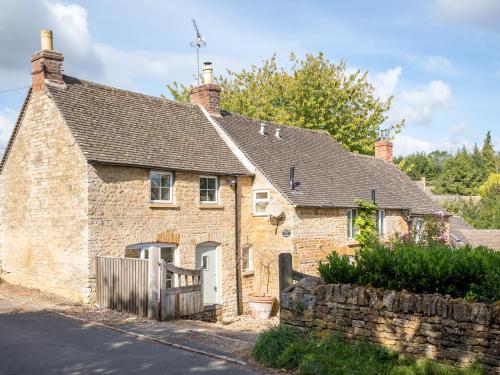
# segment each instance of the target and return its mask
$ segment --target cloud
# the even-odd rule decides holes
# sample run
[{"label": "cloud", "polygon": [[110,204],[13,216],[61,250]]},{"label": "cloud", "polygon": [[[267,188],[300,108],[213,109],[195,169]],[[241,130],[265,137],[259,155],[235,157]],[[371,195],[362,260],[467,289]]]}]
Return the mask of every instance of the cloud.
[{"label": "cloud", "polygon": [[369,78],[373,85],[378,96],[383,100],[385,100],[394,94],[396,90],[400,77],[402,73],[402,68],[399,66],[388,70],[384,72],[379,73],[374,76]]},{"label": "cloud", "polygon": [[428,153],[437,150],[443,150],[451,152],[455,152],[459,149],[464,146],[471,149],[473,145],[470,140],[463,137],[459,139],[458,138],[454,140],[446,138],[433,141],[429,141],[408,135],[402,134],[397,134],[394,139],[394,155],[406,155],[418,152],[423,152]]},{"label": "cloud", "polygon": [[451,101],[451,90],[447,83],[440,80],[436,80],[412,90],[403,91],[397,97],[391,114],[391,118],[405,118],[408,124],[423,125],[430,123],[433,119],[435,112],[448,107]]},{"label": "cloud", "polygon": [[423,60],[422,65],[425,70],[429,72],[448,75],[452,75],[455,72],[450,60],[442,56],[429,56]]},{"label": "cloud", "polygon": [[436,7],[441,16],[455,22],[473,25],[485,28],[490,28],[496,30],[500,30],[500,1],[496,0],[436,0]]}]

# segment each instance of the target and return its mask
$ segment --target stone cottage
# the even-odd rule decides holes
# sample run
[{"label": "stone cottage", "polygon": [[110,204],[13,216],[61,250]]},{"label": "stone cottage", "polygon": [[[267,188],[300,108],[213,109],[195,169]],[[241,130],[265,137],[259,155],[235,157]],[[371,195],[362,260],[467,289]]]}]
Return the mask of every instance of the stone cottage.
[{"label": "stone cottage", "polygon": [[420,215],[439,210],[430,198],[392,164],[392,144],[384,140],[376,144],[376,158],[350,153],[326,133],[264,122],[223,111],[219,103],[220,87],[212,82],[212,67],[206,63],[204,70],[204,84],[193,89],[190,105],[101,85],[62,74],[63,55],[53,50],[51,32],[42,31],[42,49],[32,56],[32,83],[0,165],[0,264],[6,281],[57,293],[77,301],[92,302],[95,288],[95,255],[146,258],[151,247],[161,248],[161,258],[183,267],[204,267],[206,284],[205,303],[222,303],[229,314],[245,311],[250,292],[277,294],[277,257],[280,252],[292,252],[297,270],[309,272],[332,250],[352,255],[356,247],[354,223],[357,199],[375,199],[378,205],[377,226],[380,238],[388,238],[393,232],[404,232]]}]

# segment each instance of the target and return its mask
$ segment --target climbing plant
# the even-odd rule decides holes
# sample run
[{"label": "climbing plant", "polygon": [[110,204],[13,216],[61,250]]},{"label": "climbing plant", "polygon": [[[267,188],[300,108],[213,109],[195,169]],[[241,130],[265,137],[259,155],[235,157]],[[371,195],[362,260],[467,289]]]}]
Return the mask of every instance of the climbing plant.
[{"label": "climbing plant", "polygon": [[356,239],[362,248],[370,247],[378,242],[377,232],[376,229],[375,214],[377,210],[377,206],[375,202],[360,199],[355,202],[358,206],[358,215],[355,220],[355,225],[357,230]]}]

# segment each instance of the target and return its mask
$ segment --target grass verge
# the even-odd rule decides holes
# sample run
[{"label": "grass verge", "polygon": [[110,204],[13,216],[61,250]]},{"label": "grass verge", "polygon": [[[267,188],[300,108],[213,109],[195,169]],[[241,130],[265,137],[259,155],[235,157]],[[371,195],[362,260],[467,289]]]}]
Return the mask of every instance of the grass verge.
[{"label": "grass verge", "polygon": [[294,370],[298,369],[300,374],[313,375],[333,374],[338,375],[363,375],[367,374],[380,375],[481,375],[482,371],[475,365],[462,369],[438,363],[429,359],[416,360],[400,356],[399,354],[377,345],[362,341],[347,341],[341,334],[335,334],[322,339],[314,338],[298,329],[290,326],[278,326],[263,332],[259,337],[251,353],[256,361],[267,367]]}]

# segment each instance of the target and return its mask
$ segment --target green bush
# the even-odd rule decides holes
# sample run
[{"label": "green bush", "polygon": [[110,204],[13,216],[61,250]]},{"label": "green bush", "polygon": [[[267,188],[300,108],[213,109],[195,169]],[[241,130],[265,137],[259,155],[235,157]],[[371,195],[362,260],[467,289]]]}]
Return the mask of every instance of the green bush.
[{"label": "green bush", "polygon": [[383,347],[363,341],[347,341],[342,335],[334,334],[323,339],[317,339],[305,334],[297,329],[286,326],[279,326],[262,333],[258,339],[253,350],[253,355],[256,360],[267,367],[282,368],[291,370],[298,369],[300,374],[307,375],[363,375],[367,374],[376,375],[481,375],[481,371],[475,366],[465,369],[459,369],[429,360],[415,360],[403,357]]},{"label": "green bush", "polygon": [[262,333],[258,338],[252,350],[252,356],[260,363],[267,367],[276,368],[291,368],[289,364],[281,358],[281,355],[290,344],[295,343],[302,342],[306,335],[299,329],[288,326],[281,326],[274,327]]},{"label": "green bush", "polygon": [[448,294],[456,298],[464,298],[491,303],[500,299],[500,253],[483,247],[472,248],[468,247],[454,248],[447,245],[432,242],[425,245],[402,243],[396,243],[393,248],[378,244],[370,248],[361,249],[356,256],[354,264],[350,264],[347,257],[339,256],[334,253],[328,256],[327,261],[319,265],[319,272],[326,283],[354,283],[360,285],[365,285],[392,290],[405,290],[418,293],[435,293]]}]

